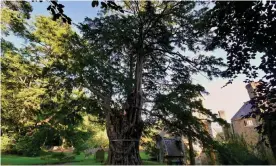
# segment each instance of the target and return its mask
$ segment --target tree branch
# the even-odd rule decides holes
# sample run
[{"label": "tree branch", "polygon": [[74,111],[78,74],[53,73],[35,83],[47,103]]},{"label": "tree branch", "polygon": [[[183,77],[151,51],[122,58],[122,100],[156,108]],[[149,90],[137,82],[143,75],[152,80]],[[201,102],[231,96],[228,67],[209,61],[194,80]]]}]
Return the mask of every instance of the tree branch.
[{"label": "tree branch", "polygon": [[110,105],[111,101],[112,100],[108,97],[103,95],[100,91],[96,89],[91,87],[86,81],[84,78],[84,81],[83,81],[86,87],[97,96],[101,98],[103,101],[103,107],[105,108],[104,110],[106,113],[105,109],[107,109],[107,111],[111,111]]},{"label": "tree branch", "polygon": [[162,72],[167,72],[165,71],[169,68],[168,67],[165,69],[162,68],[161,65],[158,64],[158,63],[152,55],[150,55],[152,59],[158,67],[159,69],[160,67],[160,70],[164,71]]},{"label": "tree branch", "polygon": [[195,69],[204,77],[208,79],[209,79],[209,78],[201,73],[202,70],[200,69],[196,66],[197,64],[188,58],[187,58],[183,56],[179,52],[175,52],[162,49],[156,48],[153,49],[157,51],[162,51],[164,53],[175,55],[176,55],[182,59],[180,60],[182,60],[188,63]]}]

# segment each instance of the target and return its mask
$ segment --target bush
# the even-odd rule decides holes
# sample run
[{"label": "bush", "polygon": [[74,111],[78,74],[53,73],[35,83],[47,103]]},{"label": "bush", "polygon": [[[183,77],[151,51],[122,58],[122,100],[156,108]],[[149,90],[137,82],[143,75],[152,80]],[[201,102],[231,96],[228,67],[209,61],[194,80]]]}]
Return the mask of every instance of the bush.
[{"label": "bush", "polygon": [[87,149],[87,144],[86,142],[90,136],[91,136],[89,132],[87,132],[75,130],[76,131],[74,131],[70,133],[70,137],[68,137],[68,141],[70,138],[70,141],[74,148],[74,153],[77,154],[81,154],[79,153],[86,149]]},{"label": "bush", "polygon": [[148,142],[143,143],[143,146],[145,150],[146,154],[148,154],[151,158],[153,160],[157,160],[157,157],[159,153],[158,149],[156,147],[156,142],[152,140],[150,141],[146,141]]},{"label": "bush", "polygon": [[19,153],[25,156],[37,156],[39,155],[41,150],[40,148],[41,144],[40,141],[36,140],[35,137],[26,136],[22,136],[24,137],[19,138],[17,142],[15,147],[18,153]]},{"label": "bush", "polygon": [[158,133],[158,131],[153,127],[151,128],[146,128],[144,132],[144,136],[142,137],[141,144],[142,148],[145,150],[146,154],[148,154],[150,156],[151,160],[157,160],[159,152],[159,150],[157,149],[155,137]]},{"label": "bush", "polygon": [[260,158],[255,154],[254,153],[252,147],[245,142],[243,138],[235,136],[229,141],[225,143],[218,143],[216,147],[216,148],[218,152],[218,157],[220,164],[227,165],[264,165],[269,163],[267,161]]},{"label": "bush", "polygon": [[67,162],[71,161],[75,159],[75,155],[73,154],[68,154],[61,152],[62,153],[54,152],[56,153],[52,153],[52,154],[41,157],[41,160],[51,160],[55,159],[53,160],[58,160],[63,162]]},{"label": "bush", "polygon": [[2,135],[4,136],[1,136],[1,152],[4,153],[13,153],[14,151],[14,140],[13,138],[6,135]]},{"label": "bush", "polygon": [[107,148],[109,144],[109,140],[108,139],[106,130],[102,130],[104,131],[99,131],[96,133],[95,134],[92,138],[90,143],[92,143],[89,145],[93,146],[100,147],[100,146],[106,148]]}]

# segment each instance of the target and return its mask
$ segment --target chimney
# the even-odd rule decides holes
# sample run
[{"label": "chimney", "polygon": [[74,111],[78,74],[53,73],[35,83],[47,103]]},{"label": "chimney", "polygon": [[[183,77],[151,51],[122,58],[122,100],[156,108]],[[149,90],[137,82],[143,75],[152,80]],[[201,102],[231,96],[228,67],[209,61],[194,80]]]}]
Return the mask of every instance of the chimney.
[{"label": "chimney", "polygon": [[[223,132],[225,139],[226,140],[228,140],[230,138],[229,127],[227,126],[222,126]],[[219,112],[218,110],[219,116],[220,118],[225,120],[226,122],[226,118],[225,111],[221,110]]]},{"label": "chimney", "polygon": [[252,82],[248,84],[247,83],[246,88],[247,89],[250,99],[254,98],[255,94],[254,96],[254,91],[256,87],[259,83],[257,82]]},{"label": "chimney", "polygon": [[226,118],[225,111],[221,110],[219,112],[218,110],[219,117],[222,119],[226,120]]},{"label": "chimney", "polygon": [[203,121],[205,129],[210,135],[212,138],[214,136],[212,130],[211,126],[211,122],[209,122],[205,120],[206,121]]}]

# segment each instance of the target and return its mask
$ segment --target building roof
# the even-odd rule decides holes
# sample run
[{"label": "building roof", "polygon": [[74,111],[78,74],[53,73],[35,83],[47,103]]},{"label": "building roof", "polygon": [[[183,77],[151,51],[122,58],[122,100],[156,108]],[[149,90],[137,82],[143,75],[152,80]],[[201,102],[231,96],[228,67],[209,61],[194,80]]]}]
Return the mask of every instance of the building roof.
[{"label": "building roof", "polygon": [[161,135],[156,135],[157,141],[157,147],[163,146],[163,154],[164,152],[166,157],[183,157],[184,155],[184,153],[182,147],[182,141],[178,138],[174,137],[168,138],[164,137]]},{"label": "building roof", "polygon": [[164,138],[165,149],[167,153],[167,157],[180,157],[184,156],[184,155],[180,146],[181,142],[175,139],[169,138]]},{"label": "building roof", "polygon": [[249,102],[249,101],[245,102],[244,104],[238,111],[231,119],[231,121],[240,119],[244,116],[251,112],[252,111],[251,107],[252,109],[252,106]]}]

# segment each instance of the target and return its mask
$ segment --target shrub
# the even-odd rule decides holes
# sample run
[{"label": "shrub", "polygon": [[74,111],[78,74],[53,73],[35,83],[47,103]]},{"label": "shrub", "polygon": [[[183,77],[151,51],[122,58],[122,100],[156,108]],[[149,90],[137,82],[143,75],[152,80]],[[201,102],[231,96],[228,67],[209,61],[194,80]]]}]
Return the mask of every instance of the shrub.
[{"label": "shrub", "polygon": [[71,143],[74,147],[74,153],[77,154],[81,154],[79,153],[86,149],[87,149],[87,144],[86,142],[90,136],[91,136],[89,132],[79,131],[75,130],[75,131],[70,133],[70,141]]},{"label": "shrub", "polygon": [[264,165],[269,163],[267,161],[260,158],[255,154],[254,153],[252,147],[245,142],[243,138],[236,136],[232,138],[232,139],[225,143],[218,143],[216,146],[217,152],[218,150],[218,158],[220,163],[224,165]]},{"label": "shrub", "polygon": [[62,153],[56,152],[49,155],[43,156],[42,155],[41,160],[51,160],[55,159],[53,160],[58,160],[63,162],[67,162],[71,161],[75,159],[75,155],[73,154],[68,154],[61,152]]},{"label": "shrub", "polygon": [[148,154],[152,159],[157,160],[157,156],[159,153],[158,149],[156,147],[156,142],[152,140],[145,142],[143,144],[144,149],[147,155]]},{"label": "shrub", "polygon": [[107,148],[109,144],[109,140],[108,139],[106,130],[101,130],[103,131],[99,131],[96,133],[95,134],[92,138],[91,141],[91,145],[93,145],[97,147],[101,147],[99,146],[106,148]]},{"label": "shrub", "polygon": [[14,140],[13,138],[6,135],[2,135],[1,138],[1,152],[4,153],[13,153],[14,151]]},{"label": "shrub", "polygon": [[25,156],[37,156],[39,155],[41,150],[40,148],[41,144],[40,141],[36,140],[35,137],[26,136],[22,136],[24,137],[19,138],[17,142],[15,147],[18,153],[23,154]]},{"label": "shrub", "polygon": [[148,154],[151,158],[153,160],[157,160],[159,152],[158,148],[157,150],[156,142],[155,138],[158,133],[158,131],[153,127],[151,128],[146,128],[144,132],[144,136],[142,137],[141,144],[142,148],[145,150],[146,154]]}]

